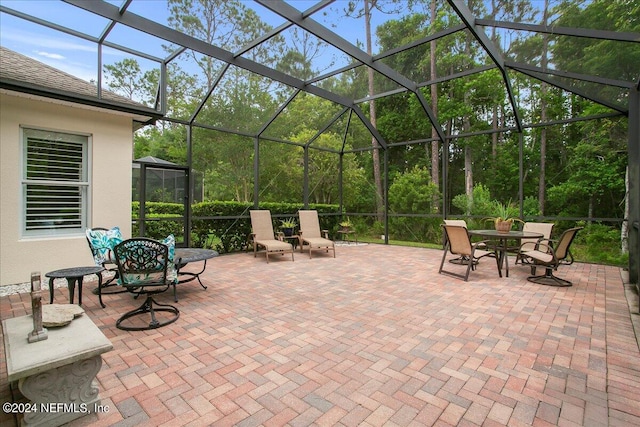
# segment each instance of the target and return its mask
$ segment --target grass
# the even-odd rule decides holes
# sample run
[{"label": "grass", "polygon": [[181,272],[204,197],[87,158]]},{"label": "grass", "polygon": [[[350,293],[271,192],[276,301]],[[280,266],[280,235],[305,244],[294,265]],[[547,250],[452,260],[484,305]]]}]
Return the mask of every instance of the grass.
[{"label": "grass", "polygon": [[[594,264],[611,265],[623,268],[628,267],[629,259],[629,255],[621,253],[619,247],[611,247],[602,245],[594,249],[588,245],[574,242],[571,247],[573,256],[575,261]],[[442,250],[442,244],[438,244],[417,242],[394,240],[389,239],[390,245],[437,249]],[[385,242],[382,239],[366,236],[359,236],[358,240],[362,242],[381,244]]]}]

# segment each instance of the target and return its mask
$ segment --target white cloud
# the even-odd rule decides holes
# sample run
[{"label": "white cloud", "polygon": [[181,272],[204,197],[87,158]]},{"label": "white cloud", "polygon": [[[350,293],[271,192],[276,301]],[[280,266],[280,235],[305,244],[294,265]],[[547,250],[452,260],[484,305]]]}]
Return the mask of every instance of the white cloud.
[{"label": "white cloud", "polygon": [[6,41],[10,41],[20,45],[31,46],[53,50],[89,52],[97,52],[97,46],[91,42],[83,43],[73,42],[63,38],[52,37],[28,31],[23,31],[19,29],[14,29],[11,31],[2,31],[2,43],[4,46]]},{"label": "white cloud", "polygon": [[59,60],[61,60],[65,59],[65,56],[59,54],[46,52],[42,51],[36,51],[35,53],[38,55],[43,56],[47,58]]}]

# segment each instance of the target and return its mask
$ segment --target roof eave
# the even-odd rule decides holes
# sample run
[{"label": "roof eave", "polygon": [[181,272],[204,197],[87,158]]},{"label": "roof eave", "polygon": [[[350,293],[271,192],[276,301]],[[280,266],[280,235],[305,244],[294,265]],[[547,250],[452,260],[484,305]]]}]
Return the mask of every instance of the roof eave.
[{"label": "roof eave", "polygon": [[151,108],[141,108],[128,105],[103,99],[94,98],[75,93],[57,90],[52,88],[35,85],[31,85],[24,82],[8,79],[0,79],[0,89],[1,89],[53,99],[59,100],[75,104],[85,105],[98,108],[129,114],[132,116],[133,121],[143,126],[149,124],[153,124],[156,120],[161,119],[163,115]]}]

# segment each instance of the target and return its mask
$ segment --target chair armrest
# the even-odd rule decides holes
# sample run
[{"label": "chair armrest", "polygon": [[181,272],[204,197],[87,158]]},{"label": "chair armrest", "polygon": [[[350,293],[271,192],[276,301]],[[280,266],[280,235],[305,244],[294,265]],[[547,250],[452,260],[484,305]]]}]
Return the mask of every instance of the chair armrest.
[{"label": "chair armrest", "polygon": [[321,230],[321,232],[324,236],[324,238],[329,239],[329,230],[325,229],[323,230]]},{"label": "chair armrest", "polygon": [[[556,240],[546,239],[544,237],[540,237],[536,242],[535,245],[534,250],[542,252],[552,253],[548,250],[550,249],[553,250],[553,244],[558,242]],[[525,245],[533,243],[534,242],[526,242],[522,244],[518,250],[520,252],[522,251],[522,247]],[[541,251],[540,249],[541,245],[542,246],[548,249]]]}]

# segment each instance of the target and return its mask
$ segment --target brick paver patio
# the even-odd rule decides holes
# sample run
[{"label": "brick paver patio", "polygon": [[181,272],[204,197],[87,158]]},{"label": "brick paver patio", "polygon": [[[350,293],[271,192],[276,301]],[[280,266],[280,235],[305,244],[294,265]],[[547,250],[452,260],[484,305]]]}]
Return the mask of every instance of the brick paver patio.
[{"label": "brick paver patio", "polygon": [[[194,282],[178,287],[180,319],[167,327],[146,332],[124,332],[114,326],[119,315],[141,304],[127,294],[105,296],[106,309],[101,309],[95,296],[85,291],[84,310],[112,342],[115,350],[103,355],[104,363],[98,377],[101,399],[108,411],[71,422],[71,426],[282,426],[431,426],[497,426],[502,425],[621,426],[640,425],[640,355],[630,312],[619,268],[578,263],[563,267],[557,274],[574,282],[573,288],[551,288],[527,282],[528,268],[511,266],[511,278],[498,278],[494,261],[485,258],[467,282],[437,274],[442,250],[370,245],[337,248],[337,258],[314,253],[314,259],[296,252],[296,259],[274,257],[272,263],[248,254],[227,255],[211,260],[203,277],[207,291]],[[27,293],[0,298],[2,318],[24,315],[31,311]],[[0,397],[4,401],[11,399],[2,352]],[[56,291],[57,303],[68,303],[67,290]],[[2,413],[2,425],[15,425],[14,417]],[[158,297],[159,302],[172,302],[171,291]]]}]

